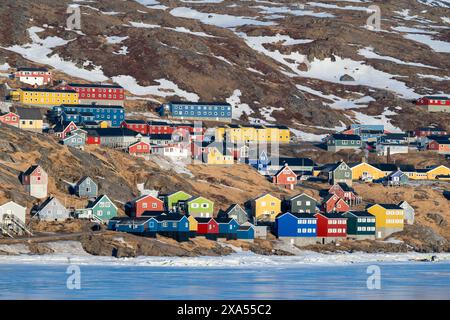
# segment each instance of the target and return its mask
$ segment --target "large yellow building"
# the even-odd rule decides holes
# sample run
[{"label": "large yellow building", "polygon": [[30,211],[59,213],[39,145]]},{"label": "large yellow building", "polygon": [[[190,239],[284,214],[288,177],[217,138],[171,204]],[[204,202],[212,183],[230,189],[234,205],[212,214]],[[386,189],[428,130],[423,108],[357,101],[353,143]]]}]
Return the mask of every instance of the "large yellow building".
[{"label": "large yellow building", "polygon": [[14,101],[30,105],[47,106],[51,106],[65,104],[79,104],[78,94],[76,91],[70,90],[63,90],[41,89],[22,88],[16,90],[11,93],[11,99]]},{"label": "large yellow building", "polygon": [[385,177],[385,175],[382,170],[373,166],[370,164],[365,162],[361,162],[356,164],[350,165],[352,172],[352,176],[353,180],[357,180],[368,181],[380,179],[384,177]]},{"label": "large yellow building", "polygon": [[281,211],[281,200],[269,194],[264,195],[259,197],[253,200],[252,201],[252,212],[257,221],[269,221],[274,222],[276,217]]},{"label": "large yellow building", "polygon": [[376,217],[376,238],[383,238],[395,232],[402,231],[404,227],[404,209],[398,205],[392,204],[376,204],[367,208],[367,212],[368,212]]},{"label": "large yellow building", "polygon": [[237,143],[257,143],[255,142],[276,143],[285,144],[290,142],[290,129],[284,126],[266,125],[240,125],[230,124],[216,128],[215,135],[215,141],[223,141],[225,140]]},{"label": "large yellow building", "polygon": [[210,148],[207,154],[206,161],[207,164],[212,165],[230,165],[234,164],[234,157],[231,155],[225,155],[220,152],[217,148]]}]

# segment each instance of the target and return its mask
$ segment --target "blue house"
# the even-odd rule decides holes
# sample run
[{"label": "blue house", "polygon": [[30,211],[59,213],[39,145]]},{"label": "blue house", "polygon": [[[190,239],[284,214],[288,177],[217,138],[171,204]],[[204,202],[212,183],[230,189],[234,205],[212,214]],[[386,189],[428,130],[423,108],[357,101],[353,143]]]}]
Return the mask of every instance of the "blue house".
[{"label": "blue house", "polygon": [[242,240],[244,240],[253,241],[255,236],[255,231],[253,226],[251,225],[247,225],[243,226],[239,226],[236,233],[237,233],[237,239]]},{"label": "blue house", "polygon": [[183,120],[185,119],[202,120],[209,120],[216,121],[231,122],[232,118],[232,108],[230,104],[225,102],[182,102],[174,101],[160,106],[159,111],[160,115]]},{"label": "blue house", "polygon": [[222,238],[226,238],[227,240],[236,239],[237,239],[237,231],[239,227],[239,225],[237,221],[233,218],[223,217],[218,217],[220,218],[215,218],[215,219],[218,224],[219,228],[219,232],[218,237]]},{"label": "blue house", "polygon": [[353,124],[349,127],[353,132],[353,134],[360,136],[362,141],[366,142],[373,141],[377,141],[378,137],[384,135],[384,125],[380,125],[360,124]]},{"label": "blue house", "polygon": [[158,230],[158,221],[153,217],[141,217],[137,218],[121,217],[116,217],[109,220],[108,225],[108,229],[113,231],[124,232],[130,233],[138,235],[155,237]]},{"label": "blue house", "polygon": [[74,187],[74,192],[78,197],[82,197],[91,198],[97,197],[98,193],[98,187],[94,180],[88,176],[84,176],[78,181]]},{"label": "blue house", "polygon": [[61,141],[61,144],[71,147],[79,149],[82,149],[86,144],[86,135],[81,133],[79,133],[69,134],[68,136]]},{"label": "blue house", "polygon": [[61,118],[65,121],[73,121],[76,125],[86,122],[90,122],[99,121],[97,122],[106,121],[111,127],[119,127],[125,117],[124,109],[122,106],[106,105],[98,105],[94,104],[88,105],[66,105],[56,106],[52,108],[53,116],[57,119],[61,119]]},{"label": "blue house", "polygon": [[164,214],[154,217],[158,222],[158,234],[165,236],[170,237],[180,242],[189,240],[189,221],[187,217],[183,215],[176,213],[167,213],[169,214]]},{"label": "blue house", "polygon": [[278,238],[287,237],[316,237],[317,233],[317,218],[311,215],[304,213],[294,213],[286,212],[278,215],[275,221],[275,232]]}]

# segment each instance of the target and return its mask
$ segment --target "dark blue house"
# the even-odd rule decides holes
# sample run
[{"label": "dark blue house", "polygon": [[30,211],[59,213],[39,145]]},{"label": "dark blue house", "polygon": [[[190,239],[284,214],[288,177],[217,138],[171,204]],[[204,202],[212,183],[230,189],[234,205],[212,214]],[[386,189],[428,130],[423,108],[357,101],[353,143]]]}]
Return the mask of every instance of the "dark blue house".
[{"label": "dark blue house", "polygon": [[317,233],[317,218],[308,214],[304,213],[294,213],[286,212],[278,215],[275,221],[275,232],[278,238],[283,237],[316,237]]},{"label": "dark blue house", "polygon": [[125,232],[138,235],[155,237],[158,230],[158,221],[153,217],[142,217],[138,218],[120,217],[116,217],[109,220],[108,225],[108,229],[111,230],[121,232]]},{"label": "dark blue house", "polygon": [[237,239],[237,231],[239,227],[239,225],[237,221],[233,218],[225,217],[221,216],[223,217],[214,218],[218,224],[219,228],[219,232],[218,237],[222,238],[226,238],[227,240],[236,239]]},{"label": "dark blue house", "polygon": [[216,121],[231,122],[232,118],[232,108],[230,104],[225,102],[184,102],[174,101],[160,106],[159,111],[160,115],[183,120],[185,119],[202,120],[211,120]]},{"label": "dark blue house", "polygon": [[237,233],[237,239],[242,240],[253,240],[255,236],[255,234],[254,227],[251,225],[246,225],[244,226],[239,226],[236,233]]},{"label": "dark blue house", "polygon": [[73,121],[76,125],[86,122],[91,122],[95,121],[99,122],[106,121],[110,126],[115,127],[119,127],[125,117],[124,107],[120,106],[106,105],[100,105],[93,104],[89,105],[64,105],[52,107],[53,115],[56,119],[63,119],[63,121]]},{"label": "dark blue house", "polygon": [[180,242],[189,240],[189,222],[187,216],[176,213],[167,213],[169,214],[164,214],[154,217],[158,222],[158,234],[165,236],[170,237]]}]

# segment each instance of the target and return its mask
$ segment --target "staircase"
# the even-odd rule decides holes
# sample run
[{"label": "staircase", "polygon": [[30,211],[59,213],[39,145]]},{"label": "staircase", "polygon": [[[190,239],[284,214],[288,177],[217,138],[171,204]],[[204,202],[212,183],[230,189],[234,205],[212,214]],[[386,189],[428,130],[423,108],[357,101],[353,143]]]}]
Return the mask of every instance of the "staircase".
[{"label": "staircase", "polygon": [[1,223],[0,228],[3,234],[7,235],[12,238],[14,238],[14,237],[6,228],[5,229]]},{"label": "staircase", "polygon": [[7,234],[9,235],[7,228],[8,230],[10,226],[17,232],[15,233],[19,233],[19,230],[24,233],[30,235],[28,236],[33,236],[33,233],[26,227],[25,223],[24,223],[14,215],[9,214],[5,214],[3,217],[2,225],[2,229],[5,233],[6,230],[8,232]]}]

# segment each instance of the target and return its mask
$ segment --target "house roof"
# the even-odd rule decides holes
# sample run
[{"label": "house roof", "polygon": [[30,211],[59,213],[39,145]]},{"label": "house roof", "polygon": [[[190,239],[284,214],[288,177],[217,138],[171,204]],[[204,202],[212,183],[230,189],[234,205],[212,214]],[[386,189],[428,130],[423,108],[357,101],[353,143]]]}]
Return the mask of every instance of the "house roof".
[{"label": "house roof", "polygon": [[119,221],[118,222],[117,224],[143,224],[148,221],[152,219],[154,219],[154,217],[150,217],[146,216],[148,217],[115,217],[109,220]]},{"label": "house roof", "polygon": [[355,192],[353,188],[349,186],[345,183],[337,183],[342,190],[348,192]]},{"label": "house roof", "polygon": [[52,89],[48,89],[30,88],[21,88],[19,89],[23,91],[36,92],[51,92],[68,93],[76,93],[76,91],[74,90],[70,90]]},{"label": "house roof", "polygon": [[253,226],[251,225],[240,225],[238,228],[238,230],[248,231],[249,230],[253,228]]},{"label": "house roof", "polygon": [[176,101],[172,101],[168,103],[170,104],[177,105],[209,105],[228,106],[232,107],[231,106],[229,103],[225,102],[190,102]]},{"label": "house roof", "polygon": [[195,220],[199,223],[203,223],[201,224],[208,223],[212,220],[215,220],[211,217],[212,218],[202,217],[195,217]]},{"label": "house roof", "polygon": [[421,131],[428,132],[437,131],[444,132],[445,130],[440,127],[421,127],[417,129],[419,130],[417,131]]},{"label": "house roof", "polygon": [[115,205],[107,195],[101,195],[97,197],[94,201],[89,203],[87,207],[88,208],[92,208],[96,206],[97,204],[98,203],[104,198],[108,199],[110,203],[112,203],[113,206],[117,208]]},{"label": "house roof", "polygon": [[445,96],[425,96],[423,97],[429,99],[444,100],[450,100],[450,98]]},{"label": "house roof", "polygon": [[148,135],[150,140],[172,140],[172,135],[170,134],[152,134]]},{"label": "house roof", "polygon": [[62,205],[60,201],[56,198],[52,196],[51,196],[49,197],[45,200],[45,201],[38,205],[35,209],[35,211],[41,211],[43,209],[53,200],[57,201],[60,205]]},{"label": "house roof", "polygon": [[29,167],[23,174],[23,176],[31,175],[39,166],[40,165],[33,165]]},{"label": "house roof", "polygon": [[149,217],[157,217],[161,215],[166,215],[166,212],[164,211],[144,211],[142,214],[142,216]]},{"label": "house roof", "polygon": [[149,194],[145,194],[141,195],[127,202],[130,203],[136,203],[136,202],[148,197],[150,197],[162,202],[162,200],[161,200],[156,196]]},{"label": "house roof", "polygon": [[62,122],[58,122],[53,128],[54,131],[57,132],[63,132],[72,122],[75,126],[76,126],[74,122],[72,121],[64,121]]},{"label": "house roof", "polygon": [[216,222],[219,223],[228,224],[233,220],[235,219],[228,217],[222,217],[224,216],[215,218]]},{"label": "house roof", "polygon": [[17,113],[21,119],[32,120],[42,120],[43,117],[42,116],[40,109],[35,108],[23,107],[15,107]]},{"label": "house roof", "polygon": [[346,218],[340,214],[336,213],[325,213],[321,212],[316,214],[317,215],[321,215],[329,219],[339,219]]},{"label": "house roof", "polygon": [[332,137],[336,140],[361,140],[361,137],[357,135],[351,134],[332,134]]},{"label": "house roof", "polygon": [[[314,166],[315,164],[313,160],[309,158],[294,158],[284,157],[280,157],[279,159],[278,157],[278,162],[280,165],[284,165],[287,164],[287,165],[292,167],[295,166]],[[275,160],[272,160],[273,158],[269,160],[272,162]]]},{"label": "house roof", "polygon": [[136,137],[139,133],[134,131],[127,128],[93,128],[88,130],[87,129],[88,133],[94,132],[99,136],[131,136]]},{"label": "house roof", "polygon": [[230,205],[224,213],[227,214],[228,214],[237,207],[241,209],[241,210],[245,212],[245,210],[238,204],[233,204],[231,205]]},{"label": "house roof", "polygon": [[29,71],[34,72],[32,71],[37,72],[48,72],[48,69],[43,67],[19,67],[18,66],[17,71]]},{"label": "house roof", "polygon": [[131,124],[147,124],[147,121],[143,120],[135,119],[127,119],[123,120],[123,122]]},{"label": "house roof", "polygon": [[316,199],[309,195],[305,193],[300,193],[302,194],[298,194],[289,198],[288,200],[291,201],[301,196],[305,196],[315,201],[316,201]]},{"label": "house roof", "polygon": [[80,185],[82,183],[86,180],[89,179],[95,183],[95,182],[91,177],[87,176],[83,176],[76,184],[76,185]]},{"label": "house roof", "polygon": [[405,133],[388,133],[384,135],[383,134],[382,138],[389,139],[399,139],[406,138],[409,136]]},{"label": "house roof", "polygon": [[368,206],[371,207],[375,205],[378,205],[386,209],[391,210],[400,210],[404,209],[399,206],[400,205],[394,204],[376,204]]},{"label": "house roof", "polygon": [[62,104],[61,106],[63,109],[68,108],[90,108],[109,109],[124,109],[122,106],[118,105],[100,105],[96,104],[92,103],[94,104],[74,104],[70,105],[66,104]]},{"label": "house roof", "polygon": [[329,194],[327,195],[323,198],[322,203],[324,203],[328,202],[331,198],[335,197],[335,196],[339,198],[338,200],[341,198],[334,194]]},{"label": "house roof", "polygon": [[283,168],[281,168],[273,175],[277,176],[283,172],[283,171],[287,170],[291,172],[296,175],[294,171],[286,164],[281,167]]},{"label": "house roof", "polygon": [[69,83],[68,86],[73,87],[87,87],[104,88],[123,88],[123,87],[119,85],[107,84],[87,84],[73,83]]},{"label": "house roof", "polygon": [[377,168],[381,170],[382,171],[397,171],[398,169],[397,165],[393,164],[380,163],[376,164],[371,164],[372,166]]},{"label": "house roof", "polygon": [[344,214],[350,214],[355,216],[356,217],[374,217],[373,215],[366,211],[349,211]]},{"label": "house roof", "polygon": [[306,213],[298,213],[284,212],[286,213],[281,213],[276,216],[278,218],[286,214],[289,214],[294,216],[299,219],[317,219],[314,216]]}]

